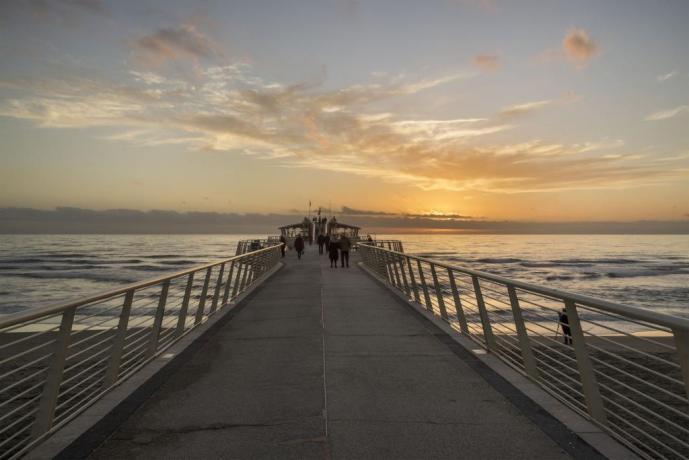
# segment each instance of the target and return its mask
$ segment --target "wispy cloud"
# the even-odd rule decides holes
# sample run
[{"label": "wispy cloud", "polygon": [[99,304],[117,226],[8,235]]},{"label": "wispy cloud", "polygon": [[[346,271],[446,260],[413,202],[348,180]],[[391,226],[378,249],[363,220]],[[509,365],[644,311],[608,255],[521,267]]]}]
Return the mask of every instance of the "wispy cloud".
[{"label": "wispy cloud", "polygon": [[[443,85],[457,84],[468,75],[458,72],[426,78],[399,77],[375,79],[375,83],[353,85],[325,90],[319,81],[286,84],[261,78],[247,63],[220,66],[200,67],[192,81],[167,77],[164,71],[130,73],[128,81],[111,82],[97,79],[28,80],[0,82],[12,89],[12,99],[0,100],[0,115],[29,120],[43,126],[64,128],[94,126],[109,126],[122,130],[108,137],[115,142],[130,142],[147,146],[178,144],[197,151],[211,150],[248,155],[272,161],[281,167],[326,169],[411,185],[423,190],[480,191],[500,193],[519,193],[550,190],[633,187],[687,175],[686,158],[680,158],[662,164],[621,151],[611,154],[603,150],[622,147],[622,140],[583,140],[577,143],[553,143],[534,141],[509,144],[494,141],[497,134],[516,127],[513,122],[505,123],[504,113],[524,113],[572,99],[568,97],[519,104],[504,109],[498,116],[452,117],[442,119],[407,116],[380,109],[387,104],[393,106],[401,100]],[[210,52],[202,46],[198,54],[202,56]]]},{"label": "wispy cloud", "polygon": [[146,64],[159,65],[169,60],[190,59],[196,60],[213,58],[221,55],[219,49],[211,39],[202,33],[193,25],[184,25],[177,27],[170,27],[158,29],[155,33],[141,37],[133,42],[133,46],[136,52],[137,60],[142,63]]},{"label": "wispy cloud", "polygon": [[497,70],[500,66],[500,59],[498,55],[481,54],[476,56],[472,59],[472,64],[479,69],[483,71],[492,72]]},{"label": "wispy cloud", "polygon": [[521,116],[533,113],[554,105],[566,105],[577,102],[581,99],[580,96],[574,93],[569,92],[564,94],[560,97],[555,99],[547,99],[516,104],[502,108],[499,112],[499,115],[507,117],[514,117]]},{"label": "wispy cloud", "polygon": [[670,72],[665,74],[659,75],[656,77],[658,82],[664,82],[678,75],[678,70],[674,70]]},{"label": "wispy cloud", "polygon": [[506,116],[514,116],[523,115],[541,109],[550,105],[553,103],[553,100],[540,100],[524,103],[518,104],[502,108],[499,113]]},{"label": "wispy cloud", "polygon": [[669,119],[683,114],[689,112],[689,105],[683,105],[670,109],[658,111],[650,114],[644,120],[651,121],[659,121]]}]

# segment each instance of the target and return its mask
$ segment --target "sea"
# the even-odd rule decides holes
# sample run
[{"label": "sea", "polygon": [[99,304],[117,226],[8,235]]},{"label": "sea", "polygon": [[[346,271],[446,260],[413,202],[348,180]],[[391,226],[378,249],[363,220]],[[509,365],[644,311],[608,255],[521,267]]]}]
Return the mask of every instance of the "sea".
[{"label": "sea", "polygon": [[[380,239],[400,239],[403,243],[405,252],[523,281],[602,298],[607,300],[689,318],[689,235],[479,235],[397,234],[375,236]],[[234,256],[238,240],[264,238],[264,234],[241,235],[0,235],[0,314],[9,314],[73,299],[213,261]]]}]

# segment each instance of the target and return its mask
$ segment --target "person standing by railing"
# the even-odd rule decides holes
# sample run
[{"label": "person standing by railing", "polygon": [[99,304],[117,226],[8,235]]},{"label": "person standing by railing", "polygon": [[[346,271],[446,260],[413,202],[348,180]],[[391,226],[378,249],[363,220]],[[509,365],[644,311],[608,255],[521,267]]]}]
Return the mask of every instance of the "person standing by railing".
[{"label": "person standing by railing", "polygon": [[295,240],[294,245],[295,250],[297,251],[298,259],[300,259],[304,251],[305,243],[304,245],[304,240],[301,234],[300,233]]},{"label": "person standing by railing", "polygon": [[351,240],[344,234],[340,237],[339,242],[341,266],[341,267],[345,267],[349,268],[349,252],[351,248]]},{"label": "person standing by railing", "polygon": [[561,312],[558,314],[559,324],[562,328],[564,340],[564,345],[569,345],[573,344],[571,332],[570,330],[568,316],[564,307]]}]

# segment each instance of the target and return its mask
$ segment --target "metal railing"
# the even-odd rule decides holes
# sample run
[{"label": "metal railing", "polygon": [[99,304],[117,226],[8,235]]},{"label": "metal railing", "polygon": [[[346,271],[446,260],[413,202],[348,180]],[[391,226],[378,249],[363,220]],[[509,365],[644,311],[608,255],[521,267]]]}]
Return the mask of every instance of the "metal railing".
[{"label": "metal railing", "polygon": [[0,458],[17,458],[51,433],[68,422],[116,385],[131,375],[192,329],[201,324],[255,283],[280,260],[280,246],[274,246],[126,286],[75,301],[0,317]]},{"label": "metal railing", "polygon": [[262,239],[256,239],[242,240],[238,241],[236,251],[236,255],[239,255],[265,248],[272,246],[281,244],[279,236],[269,236],[268,238]]},{"label": "metal railing", "polygon": [[404,252],[402,242],[398,240],[374,240],[370,241],[362,240],[357,244],[361,245],[365,245],[383,248],[402,253]]},{"label": "metal railing", "polygon": [[365,242],[358,247],[364,266],[386,283],[446,322],[456,331],[468,337],[543,388],[571,408],[593,421],[640,455],[653,458],[689,458],[689,320],[599,299],[517,281],[486,273],[409,255]]}]

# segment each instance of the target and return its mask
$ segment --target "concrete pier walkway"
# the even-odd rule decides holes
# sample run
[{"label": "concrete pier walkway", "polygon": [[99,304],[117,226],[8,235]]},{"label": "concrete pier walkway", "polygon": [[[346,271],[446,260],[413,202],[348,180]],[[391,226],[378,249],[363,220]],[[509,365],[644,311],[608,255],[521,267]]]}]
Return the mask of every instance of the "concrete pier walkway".
[{"label": "concrete pier walkway", "polygon": [[354,257],[349,268],[330,269],[325,255],[319,257],[314,247],[299,261],[293,251],[287,253],[286,266],[259,289],[227,324],[204,342],[197,352],[91,455],[96,459],[127,458],[312,458],[323,459],[406,458],[533,458],[553,459],[570,457],[563,448],[489,383],[441,338],[440,331],[356,266]]}]

